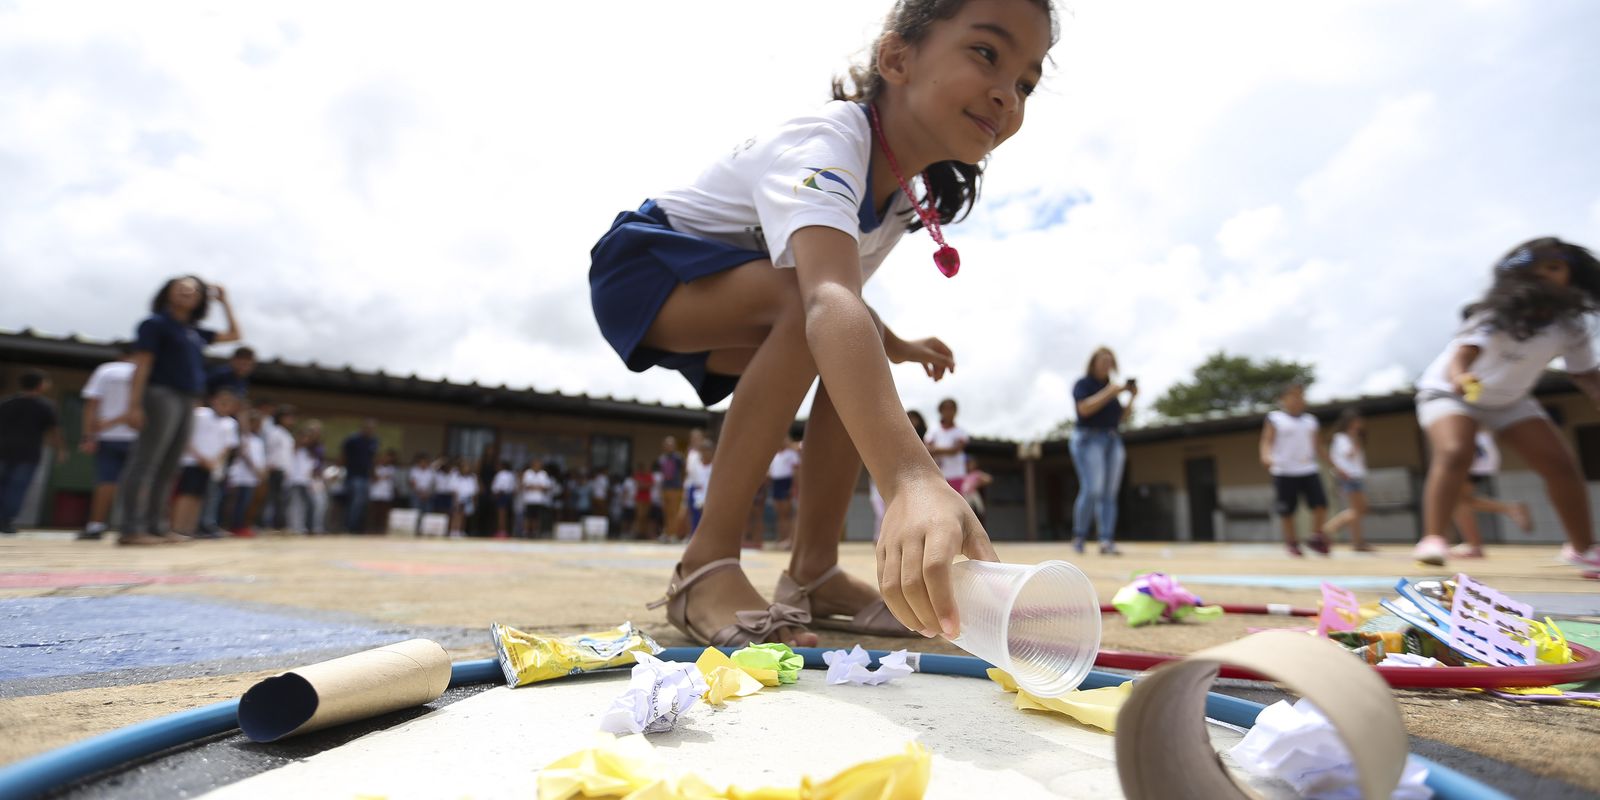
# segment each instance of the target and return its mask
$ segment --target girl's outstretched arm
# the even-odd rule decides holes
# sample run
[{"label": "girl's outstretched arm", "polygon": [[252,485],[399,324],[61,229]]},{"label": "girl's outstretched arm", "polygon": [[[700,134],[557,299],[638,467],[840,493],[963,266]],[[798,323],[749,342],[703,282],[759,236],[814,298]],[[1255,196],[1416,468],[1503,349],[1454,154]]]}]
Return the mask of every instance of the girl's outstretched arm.
[{"label": "girl's outstretched arm", "polygon": [[1461,345],[1457,349],[1446,370],[1446,378],[1464,395],[1470,383],[1474,382],[1478,379],[1470,371],[1472,365],[1481,353],[1481,348],[1475,345]]},{"label": "girl's outstretched arm", "polygon": [[805,316],[806,338],[818,371],[844,425],[888,505],[877,550],[880,589],[891,611],[906,625],[927,635],[956,636],[960,623],[951,595],[949,567],[959,553],[975,559],[996,560],[992,546],[967,503],[946,481],[908,421],[893,382],[879,328],[860,294],[862,282],[857,243],[849,234],[826,226],[802,227],[791,236]]}]

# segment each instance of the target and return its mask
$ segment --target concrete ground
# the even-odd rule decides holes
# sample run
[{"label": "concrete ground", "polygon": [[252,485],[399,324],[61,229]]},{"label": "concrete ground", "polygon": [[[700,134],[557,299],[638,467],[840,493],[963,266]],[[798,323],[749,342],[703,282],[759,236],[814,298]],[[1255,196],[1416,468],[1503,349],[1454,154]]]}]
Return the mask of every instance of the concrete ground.
[{"label": "concrete ground", "polygon": [[[607,628],[629,618],[668,646],[692,644],[644,604],[660,595],[679,548],[656,544],[414,539],[410,537],[261,538],[122,550],[107,542],[74,542],[67,533],[35,532],[0,539],[0,765],[127,724],[236,696],[260,677],[297,665],[418,635],[440,640],[456,659],[490,657],[489,624],[496,621],[533,631],[565,633]],[[1600,709],[1513,703],[1463,691],[1399,691],[1397,696],[1416,750],[1521,796],[1593,796],[1600,788]],[[1133,543],[1119,559],[1092,555],[1072,558],[1093,580],[1104,601],[1136,571],[1160,570],[1175,574],[1207,602],[1316,604],[1323,579],[1351,589],[1365,601],[1381,598],[1399,577],[1443,576],[1454,572],[1417,567],[1401,549],[1289,561],[1277,547],[1262,545],[1174,545]],[[1600,622],[1600,585],[1554,563],[1554,547],[1503,547],[1462,569],[1500,589],[1531,598],[1540,610]],[[1210,622],[1130,629],[1116,616],[1105,617],[1103,648],[1182,654],[1245,635],[1248,629],[1304,625],[1282,617],[1230,616]],[[864,639],[821,631],[824,646],[910,647],[927,652],[958,652],[942,641]],[[1072,555],[1061,543],[999,545],[1004,560],[1027,563]],[[745,562],[758,587],[771,587],[787,561],[783,553],[751,552]],[[842,562],[857,575],[872,575],[872,548],[846,544]]]}]

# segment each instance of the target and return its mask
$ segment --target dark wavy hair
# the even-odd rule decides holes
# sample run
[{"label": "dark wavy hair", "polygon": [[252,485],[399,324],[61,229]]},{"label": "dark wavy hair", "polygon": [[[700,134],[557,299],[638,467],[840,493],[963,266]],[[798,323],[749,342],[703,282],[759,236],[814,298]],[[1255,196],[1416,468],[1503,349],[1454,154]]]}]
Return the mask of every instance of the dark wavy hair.
[{"label": "dark wavy hair", "polygon": [[[923,41],[934,23],[954,17],[967,0],[898,0],[886,18],[883,30],[869,47],[866,64],[851,65],[846,77],[836,77],[832,83],[832,97],[836,100],[872,103],[879,97],[885,85],[877,63],[879,47],[886,35],[894,34],[909,45],[915,46]],[[931,201],[941,224],[950,224],[966,217],[977,200],[984,166],[949,160],[932,164],[924,172],[925,194],[918,202]],[[1054,45],[1058,37],[1057,17],[1052,0],[1032,0],[1049,18],[1051,29],[1050,43]],[[907,230],[915,231],[922,227],[921,219],[912,213]]]},{"label": "dark wavy hair", "polygon": [[193,280],[198,284],[199,292],[199,301],[187,322],[198,324],[206,318],[209,308],[209,288],[203,279],[195,275],[187,275],[171,278],[164,283],[155,295],[151,303],[151,313],[156,314],[168,313],[168,295],[176,283],[185,280]]},{"label": "dark wavy hair", "polygon": [[[1349,428],[1355,421],[1365,419],[1360,409],[1352,406],[1344,409],[1338,417],[1332,429],[1333,434],[1348,433]],[[1366,439],[1366,431],[1364,427],[1359,437],[1359,441],[1364,444]]]},{"label": "dark wavy hair", "polygon": [[[1519,341],[1529,339],[1551,324],[1581,321],[1584,316],[1600,311],[1600,263],[1588,249],[1553,237],[1542,237],[1525,242],[1514,248],[1496,263],[1490,288],[1483,297],[1463,310],[1464,318],[1486,313],[1492,326]],[[1534,265],[1547,260],[1561,260],[1568,265],[1570,280],[1566,287],[1555,286],[1538,277],[1532,269]]]}]

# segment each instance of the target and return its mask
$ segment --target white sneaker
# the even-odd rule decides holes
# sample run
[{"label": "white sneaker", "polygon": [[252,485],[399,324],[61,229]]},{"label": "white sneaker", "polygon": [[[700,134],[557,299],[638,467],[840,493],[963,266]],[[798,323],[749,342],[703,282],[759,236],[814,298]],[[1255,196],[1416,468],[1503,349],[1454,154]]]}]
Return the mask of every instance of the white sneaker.
[{"label": "white sneaker", "polygon": [[1593,545],[1581,554],[1569,543],[1563,545],[1560,558],[1563,563],[1591,571],[1600,571],[1600,545]]},{"label": "white sneaker", "polygon": [[1444,566],[1449,552],[1448,544],[1444,538],[1437,535],[1429,535],[1421,539],[1414,548],[1413,555],[1416,560],[1424,564],[1435,566]]}]

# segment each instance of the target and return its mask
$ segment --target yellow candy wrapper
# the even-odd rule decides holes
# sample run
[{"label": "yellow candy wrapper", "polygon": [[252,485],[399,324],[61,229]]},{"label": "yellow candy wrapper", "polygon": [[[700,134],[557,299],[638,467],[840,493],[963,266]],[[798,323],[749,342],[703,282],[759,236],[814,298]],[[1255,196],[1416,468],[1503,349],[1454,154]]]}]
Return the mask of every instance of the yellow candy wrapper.
[{"label": "yellow candy wrapper", "polygon": [[714,706],[723,705],[730,697],[741,697],[753,694],[763,688],[764,682],[755,672],[770,673],[771,685],[778,685],[777,671],[767,670],[752,670],[738,666],[726,655],[714,648],[708,647],[696,661],[696,666],[705,678],[709,687],[704,696],[707,702]]},{"label": "yellow candy wrapper", "polygon": [[931,767],[931,754],[917,742],[908,743],[903,754],[857,764],[820,783],[806,776],[797,787],[728,788],[719,790],[695,775],[673,773],[641,734],[618,738],[599,733],[597,746],[560,758],[540,771],[537,780],[539,800],[570,800],[574,798],[636,798],[652,800],[886,800],[919,800],[925,796]]},{"label": "yellow candy wrapper", "polygon": [[628,621],[619,627],[605,631],[558,638],[529,633],[495,623],[490,626],[500,664],[508,686],[513,687],[611,667],[635,664],[634,652],[644,652],[655,656],[664,649],[648,635],[638,630]]},{"label": "yellow candy wrapper", "polygon": [[1541,663],[1556,664],[1565,664],[1574,662],[1574,657],[1562,631],[1551,618],[1546,617],[1544,623],[1528,619],[1529,627],[1533,634],[1531,640],[1537,647],[1537,658]]},{"label": "yellow candy wrapper", "polygon": [[1015,707],[1022,710],[1036,710],[1052,712],[1066,716],[1085,724],[1115,733],[1117,714],[1132,692],[1132,680],[1118,685],[1089,690],[1074,690],[1058,698],[1040,698],[1018,688],[1016,682],[1008,673],[996,668],[990,668],[987,673],[1005,692],[1016,692]]}]

